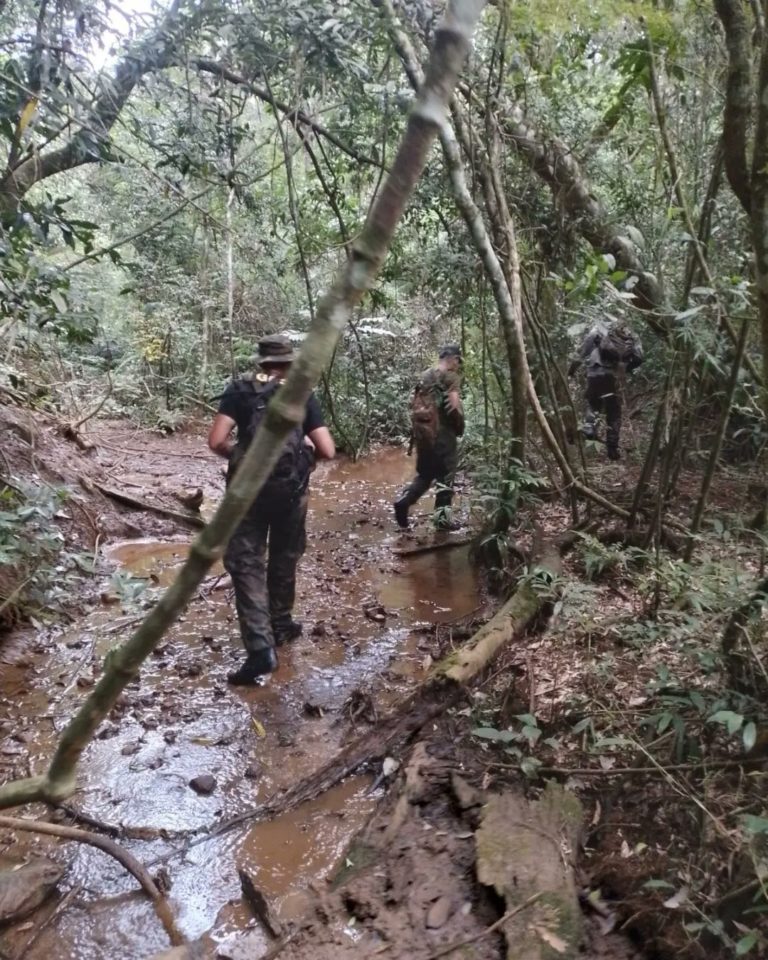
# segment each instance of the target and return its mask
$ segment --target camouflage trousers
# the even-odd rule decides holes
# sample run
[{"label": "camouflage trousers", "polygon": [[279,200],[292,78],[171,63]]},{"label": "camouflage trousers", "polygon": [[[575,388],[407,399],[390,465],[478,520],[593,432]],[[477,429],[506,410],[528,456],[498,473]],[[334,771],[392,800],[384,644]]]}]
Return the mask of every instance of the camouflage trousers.
[{"label": "camouflage trousers", "polygon": [[400,499],[410,506],[416,503],[429,489],[433,483],[437,486],[435,501],[436,510],[446,509],[450,507],[453,499],[453,483],[459,457],[455,440],[438,445],[436,451],[424,451],[417,448],[416,475],[403,492]]},{"label": "camouflage trousers", "polygon": [[296,497],[271,495],[267,498],[258,498],[236,530],[227,547],[223,562],[232,579],[242,640],[246,650],[251,653],[274,645],[274,633],[290,624],[294,605],[297,565],[306,548],[306,522],[308,491]]},{"label": "camouflage trousers", "polygon": [[622,421],[622,406],[616,378],[613,374],[601,374],[587,377],[587,383],[585,397],[588,405],[585,420],[585,435],[591,439],[597,439],[597,419],[600,414],[604,414],[606,422],[606,445],[608,452],[618,452],[620,433]]}]

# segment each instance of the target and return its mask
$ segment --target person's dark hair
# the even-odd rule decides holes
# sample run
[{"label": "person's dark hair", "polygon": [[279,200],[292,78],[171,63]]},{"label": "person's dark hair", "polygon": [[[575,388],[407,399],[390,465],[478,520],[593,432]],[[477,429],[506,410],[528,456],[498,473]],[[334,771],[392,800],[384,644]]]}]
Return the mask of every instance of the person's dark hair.
[{"label": "person's dark hair", "polygon": [[441,347],[438,355],[440,359],[455,358],[461,361],[462,359],[462,355],[460,347],[455,344],[448,344]]}]

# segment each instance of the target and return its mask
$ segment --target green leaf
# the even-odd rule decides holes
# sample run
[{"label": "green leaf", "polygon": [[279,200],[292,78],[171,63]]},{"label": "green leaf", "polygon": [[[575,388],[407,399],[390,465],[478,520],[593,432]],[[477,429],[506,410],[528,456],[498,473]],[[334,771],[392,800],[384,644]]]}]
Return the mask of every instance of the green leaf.
[{"label": "green leaf", "polygon": [[506,743],[514,740],[517,735],[511,731],[505,730],[500,730],[490,727],[480,727],[471,729],[472,735],[483,739]]},{"label": "green leaf", "polygon": [[542,762],[532,757],[526,757],[521,761],[520,768],[523,774],[528,777],[532,777],[536,775],[538,769],[541,765]]},{"label": "green leaf", "polygon": [[60,292],[56,290],[52,290],[50,293],[50,298],[59,313],[66,313],[68,310],[68,305],[66,300]]},{"label": "green leaf", "polygon": [[709,722],[719,723],[726,726],[729,734],[734,734],[740,729],[744,721],[743,716],[732,711],[725,710],[721,710],[709,717]]},{"label": "green leaf", "polygon": [[516,715],[516,719],[520,720],[524,724],[530,726],[537,727],[538,725],[536,718],[531,714],[526,714]]},{"label": "green leaf", "polygon": [[737,942],[735,952],[737,956],[742,956],[748,953],[758,942],[758,933],[755,931],[751,931],[746,934]]},{"label": "green leaf", "polygon": [[754,746],[756,742],[756,727],[755,723],[750,721],[744,727],[742,733],[743,743],[746,751],[749,752]]},{"label": "green leaf", "polygon": [[747,832],[754,835],[768,833],[768,819],[751,814],[744,814],[741,818],[742,825]]},{"label": "green leaf", "polygon": [[650,879],[643,884],[643,888],[654,889],[675,889],[672,883],[658,879]]}]

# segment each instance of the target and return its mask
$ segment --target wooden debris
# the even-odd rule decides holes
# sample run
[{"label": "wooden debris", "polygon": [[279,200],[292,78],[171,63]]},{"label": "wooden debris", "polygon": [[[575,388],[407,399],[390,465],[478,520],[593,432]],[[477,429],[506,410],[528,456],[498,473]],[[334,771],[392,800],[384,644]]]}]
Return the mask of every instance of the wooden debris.
[{"label": "wooden debris", "polygon": [[149,502],[106,486],[96,481],[92,481],[93,486],[106,496],[126,506],[145,511],[151,512],[200,528],[205,527],[205,522],[199,515],[183,513],[156,503]]},{"label": "wooden debris", "polygon": [[418,544],[412,547],[408,547],[394,550],[397,556],[404,557],[408,557],[445,549],[464,546],[472,542],[472,538],[468,537],[464,537],[447,540],[437,541],[430,543],[422,544]]},{"label": "wooden debris", "polygon": [[251,877],[245,869],[239,869],[238,873],[240,880],[243,897],[255,916],[263,925],[271,937],[277,939],[281,937],[283,932],[282,926],[272,910],[269,903],[261,890],[256,887]]}]

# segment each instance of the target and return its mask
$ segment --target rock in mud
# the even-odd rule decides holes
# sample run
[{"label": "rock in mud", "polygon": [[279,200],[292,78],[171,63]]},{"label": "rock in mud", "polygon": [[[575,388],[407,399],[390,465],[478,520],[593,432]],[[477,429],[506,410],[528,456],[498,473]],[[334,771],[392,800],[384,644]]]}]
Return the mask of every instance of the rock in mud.
[{"label": "rock in mud", "polygon": [[449,918],[452,912],[452,905],[449,898],[444,896],[437,899],[428,910],[425,923],[428,929],[439,929],[445,925]]},{"label": "rock in mud", "polygon": [[189,786],[197,793],[201,795],[209,795],[216,789],[217,783],[216,779],[211,774],[204,774],[196,777],[189,781]]},{"label": "rock in mud", "polygon": [[255,780],[261,778],[263,771],[262,767],[257,763],[253,763],[248,765],[244,772],[244,777],[248,779]]},{"label": "rock in mud", "polygon": [[4,870],[0,871],[0,924],[10,923],[24,918],[44,902],[54,889],[64,873],[64,869],[59,864],[45,858],[36,858],[16,869]]}]

